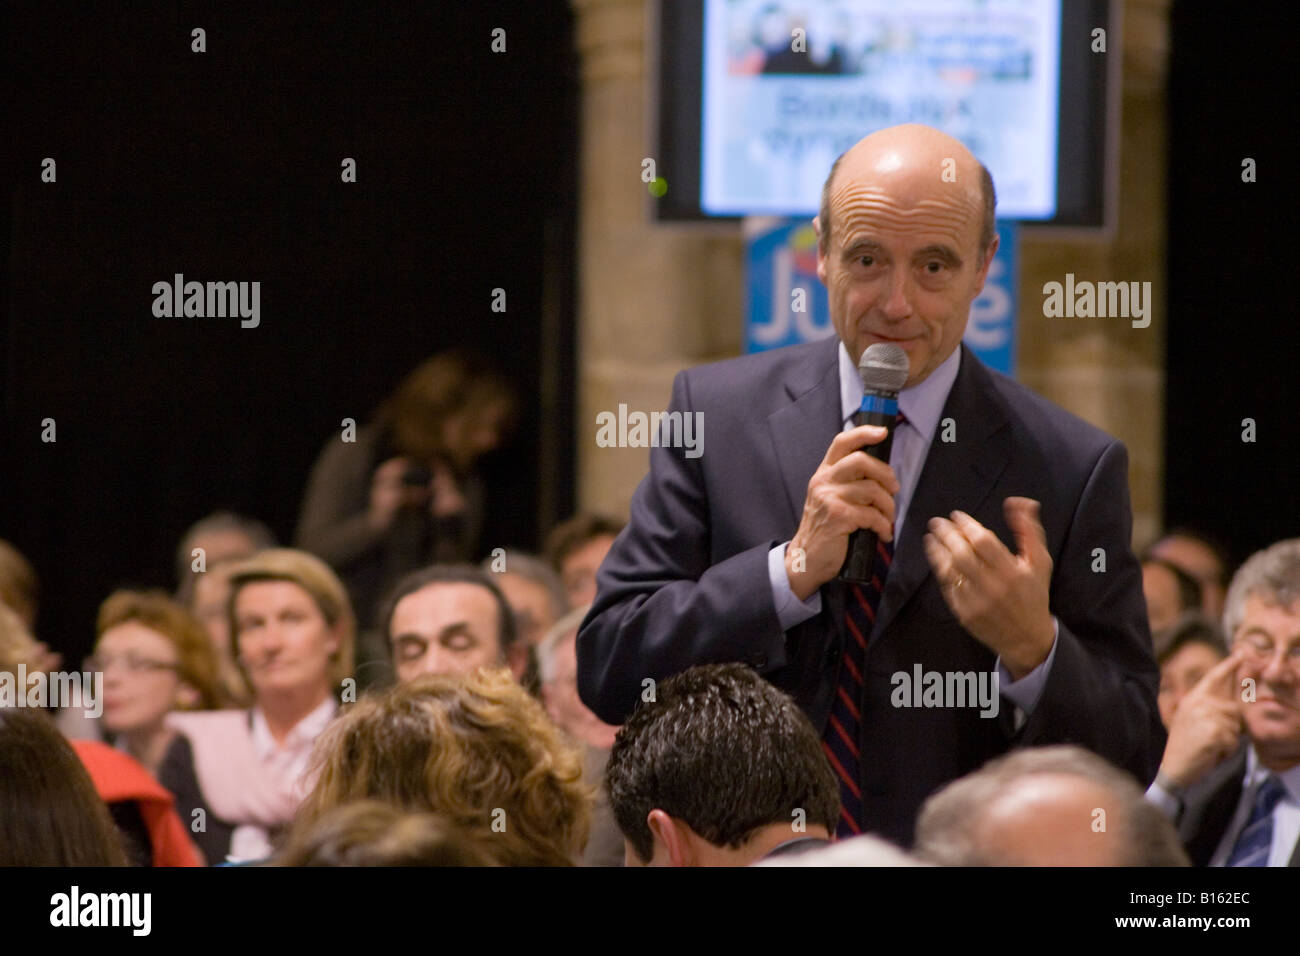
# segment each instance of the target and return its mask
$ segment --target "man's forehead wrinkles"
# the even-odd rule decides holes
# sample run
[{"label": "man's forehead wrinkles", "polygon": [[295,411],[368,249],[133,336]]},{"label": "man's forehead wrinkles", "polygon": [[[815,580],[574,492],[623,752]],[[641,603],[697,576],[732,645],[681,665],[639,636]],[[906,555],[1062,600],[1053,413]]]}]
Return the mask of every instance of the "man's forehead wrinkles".
[{"label": "man's forehead wrinkles", "polygon": [[833,191],[830,198],[832,206],[848,210],[860,205],[892,207],[904,212],[938,208],[959,209],[969,212],[976,210],[980,204],[964,189],[946,190],[936,195],[930,195],[906,201],[901,200],[898,194],[873,187],[850,185]]},{"label": "man's forehead wrinkles", "polygon": [[968,226],[968,220],[958,217],[939,218],[931,216],[923,220],[914,221],[888,216],[855,215],[844,217],[834,222],[833,227],[843,244],[847,245],[853,240],[879,238],[876,234],[881,229],[910,236],[932,236],[938,239],[947,239],[954,244],[960,246]]}]

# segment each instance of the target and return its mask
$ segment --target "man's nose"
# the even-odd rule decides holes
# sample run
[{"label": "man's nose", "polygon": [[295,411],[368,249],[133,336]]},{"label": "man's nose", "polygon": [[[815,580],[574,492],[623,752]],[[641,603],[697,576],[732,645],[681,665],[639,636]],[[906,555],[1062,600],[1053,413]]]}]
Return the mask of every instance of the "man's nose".
[{"label": "man's nose", "polygon": [[886,295],[880,306],[886,318],[892,320],[900,320],[908,318],[912,312],[911,300],[912,296],[911,281],[907,270],[902,268],[894,268],[890,270]]},{"label": "man's nose", "polygon": [[1275,650],[1261,669],[1261,678],[1269,684],[1293,685],[1296,681],[1296,674],[1287,660],[1288,648],[1283,647]]},{"label": "man's nose", "polygon": [[449,675],[454,673],[451,661],[451,656],[444,648],[435,645],[428,650],[421,663],[420,674],[425,675]]}]

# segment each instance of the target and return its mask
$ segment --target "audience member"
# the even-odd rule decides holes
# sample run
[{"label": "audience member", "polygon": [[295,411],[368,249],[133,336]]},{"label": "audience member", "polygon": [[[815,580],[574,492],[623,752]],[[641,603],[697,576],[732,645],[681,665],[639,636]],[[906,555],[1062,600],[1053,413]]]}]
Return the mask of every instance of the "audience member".
[{"label": "audience member", "polygon": [[571,865],[581,854],[589,832],[591,792],[582,781],[581,755],[548,719],[540,704],[526,693],[504,669],[482,670],[462,676],[425,676],[361,701],[326,731],[314,759],[319,776],[295,818],[293,843],[304,830],[310,832],[327,812],[360,799],[377,799],[405,810],[435,812],[503,865]]},{"label": "audience member", "polygon": [[613,542],[624,526],[623,522],[599,515],[580,513],[558,525],[548,535],[544,550],[546,559],[561,576],[569,607],[590,605],[596,597],[596,573]]},{"label": "audience member", "polygon": [[174,797],[135,758],[97,741],[77,740],[70,744],[88,772],[99,796],[106,804],[120,835],[128,860],[132,865],[165,867],[202,865],[201,857],[176,811]]},{"label": "audience member", "polygon": [[484,559],[481,569],[490,574],[504,595],[514,614],[519,643],[517,649],[521,653],[538,646],[547,632],[568,609],[564,589],[558,574],[547,564],[535,556],[519,551],[507,550],[501,556]]},{"label": "audience member", "polygon": [[811,849],[805,852],[779,855],[761,860],[751,865],[762,867],[913,867],[931,865],[917,860],[889,842],[868,833]]},{"label": "audience member", "polygon": [[1200,585],[1193,577],[1176,565],[1162,559],[1148,557],[1142,562],[1143,590],[1148,612],[1149,627],[1153,636],[1161,634],[1174,624],[1180,615],[1188,611],[1202,607],[1202,598]]},{"label": "audience member", "polygon": [[[14,611],[29,634],[34,634],[38,609],[39,579],[33,566],[19,550],[7,541],[0,539],[0,606],[6,606]],[[61,655],[53,651],[44,643],[35,640],[35,656],[27,662],[29,670],[52,671],[60,667],[62,660]]]},{"label": "audience member", "polygon": [[711,664],[692,667],[649,689],[614,741],[605,782],[614,814],[625,838],[626,865],[679,866],[741,866],[766,857],[807,851],[829,843],[841,810],[837,781],[824,755],[818,735],[794,701],[743,664]]},{"label": "audience member", "polygon": [[0,822],[0,866],[125,866],[128,860],[106,805],[97,794],[89,774],[67,741],[62,737],[42,711],[17,708],[0,708]]},{"label": "audience member", "polygon": [[1164,560],[1181,568],[1195,579],[1201,586],[1203,611],[1213,620],[1220,620],[1223,613],[1229,566],[1227,551],[1205,532],[1184,527],[1178,527],[1171,530],[1148,549],[1147,556]]},{"label": "audience member", "polygon": [[1187,858],[1169,821],[1147,802],[1135,780],[1100,757],[1075,745],[1022,748],[988,762],[984,767],[943,787],[925,802],[918,818],[916,852],[918,858],[946,866],[1187,866]]},{"label": "audience member", "polygon": [[86,661],[87,671],[103,673],[103,730],[114,738],[117,748],[133,756],[149,774],[156,774],[177,733],[165,725],[165,717],[174,710],[210,710],[222,706],[215,654],[200,624],[179,604],[160,591],[116,591],[99,608],[93,656]]},{"label": "audience member", "polygon": [[233,563],[225,562],[215,565],[209,565],[207,571],[195,576],[188,608],[203,627],[216,654],[219,686],[230,706],[246,707],[251,704],[251,695],[246,681],[236,661],[231,642],[228,609],[230,594],[229,572]]},{"label": "audience member", "polygon": [[277,543],[274,536],[262,522],[228,511],[218,511],[197,521],[183,535],[175,557],[177,583],[176,599],[187,606],[191,606],[191,592],[199,576],[221,563],[246,558],[260,551],[275,547]]},{"label": "audience member", "polygon": [[549,715],[557,725],[584,747],[584,777],[597,793],[593,814],[592,830],[583,859],[584,866],[622,866],[624,857],[624,840],[613,814],[604,785],[604,777],[612,744],[619,728],[603,723],[581,702],[576,689],[576,636],[578,628],[588,608],[580,607],[568,613],[548,631],[537,649],[541,684],[541,697]]},{"label": "audience member", "polygon": [[20,664],[30,673],[38,669],[39,662],[43,659],[40,647],[18,613],[5,604],[0,604],[0,673],[18,674]]},{"label": "audience member", "polygon": [[1227,653],[1222,637],[1217,626],[1198,609],[1185,614],[1163,634],[1156,648],[1157,660],[1161,669],[1161,680],[1158,697],[1158,703],[1162,719],[1167,729],[1171,726],[1173,716],[1183,698]]},{"label": "audience member", "polygon": [[[296,543],[327,561],[345,582],[364,630],[378,623],[379,602],[402,576],[428,564],[463,562],[476,556],[484,508],[482,482],[473,470],[477,460],[500,445],[513,416],[515,402],[510,384],[483,358],[459,350],[438,354],[413,369],[377,410],[372,421],[349,435],[333,436],[323,448],[312,471],[301,506]],[[363,662],[384,657],[383,646],[374,646],[361,655]]]},{"label": "audience member", "polygon": [[607,753],[613,744],[619,726],[606,724],[585,706],[578,695],[576,684],[576,637],[579,626],[589,608],[585,606],[571,611],[548,631],[538,649],[542,696],[547,711],[555,723],[577,740],[590,747]]},{"label": "audience member", "polygon": [[435,814],[405,811],[394,805],[374,800],[364,800],[336,807],[325,813],[308,828],[294,832],[291,842],[276,856],[275,865],[301,867],[405,867],[492,866],[491,857]]},{"label": "audience member", "polygon": [[210,863],[264,858],[271,852],[273,836],[291,819],[307,785],[304,776],[314,741],[335,716],[341,685],[351,676],[355,623],[345,590],[333,572],[315,556],[289,549],[270,549],[231,567],[230,627],[237,658],[249,678],[254,697],[252,709],[169,715],[168,724],[182,733],[170,747],[159,774],[160,781],[175,794],[182,819],[204,821],[194,838]]},{"label": "audience member", "polygon": [[1210,670],[1177,705],[1160,771],[1146,795],[1174,820],[1193,863],[1199,866],[1300,866],[1300,673],[1300,537],[1279,542],[1253,555],[1235,574],[1227,595],[1223,630],[1231,639],[1230,655]]},{"label": "audience member", "polygon": [[514,617],[505,598],[490,576],[472,565],[435,565],[403,577],[390,596],[381,620],[382,631],[388,638],[397,680],[405,682],[426,674],[465,675],[481,667],[510,666],[517,680],[523,677],[526,658],[512,652],[517,640]]},{"label": "audience member", "polygon": [[17,614],[29,632],[34,629],[38,603],[38,579],[34,568],[22,553],[7,541],[0,539],[0,604],[7,606]]}]

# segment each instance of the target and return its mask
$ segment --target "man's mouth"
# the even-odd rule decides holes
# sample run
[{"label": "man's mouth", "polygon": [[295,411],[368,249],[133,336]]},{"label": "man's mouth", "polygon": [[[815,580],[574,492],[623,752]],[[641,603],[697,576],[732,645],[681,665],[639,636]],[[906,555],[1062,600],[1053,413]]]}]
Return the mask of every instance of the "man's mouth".
[{"label": "man's mouth", "polygon": [[916,336],[908,337],[903,337],[889,336],[873,332],[868,334],[876,339],[886,343],[895,344],[906,349],[910,345],[914,344],[920,341],[920,337]]},{"label": "man's mouth", "polygon": [[1273,696],[1261,697],[1257,698],[1257,703],[1261,705],[1270,706],[1274,708],[1289,710],[1296,710],[1296,704],[1290,701],[1286,701]]}]

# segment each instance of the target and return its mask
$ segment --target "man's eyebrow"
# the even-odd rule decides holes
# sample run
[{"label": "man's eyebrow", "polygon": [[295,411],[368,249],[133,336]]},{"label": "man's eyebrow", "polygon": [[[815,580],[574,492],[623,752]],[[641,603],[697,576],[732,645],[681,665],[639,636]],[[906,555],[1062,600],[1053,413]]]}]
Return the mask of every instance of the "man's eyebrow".
[{"label": "man's eyebrow", "polygon": [[883,252],[883,246],[879,243],[870,239],[860,239],[845,248],[843,254],[844,258],[852,258],[866,252]]},{"label": "man's eyebrow", "polygon": [[[1256,624],[1244,629],[1241,634],[1242,638],[1257,634],[1268,638],[1272,641],[1277,639],[1273,633],[1261,625]],[[1300,632],[1288,638],[1284,637],[1281,639],[1283,644],[1295,644],[1300,643]]]},{"label": "man's eyebrow", "polygon": [[445,626],[439,633],[438,638],[440,642],[457,635],[459,633],[463,633],[467,636],[474,637],[468,622],[463,620]]},{"label": "man's eyebrow", "polygon": [[952,248],[941,244],[932,244],[919,251],[914,257],[917,261],[935,258],[941,259],[954,268],[959,268],[962,264],[962,259]]},{"label": "man's eyebrow", "polygon": [[427,640],[424,636],[414,632],[403,632],[392,635],[391,644],[396,644],[409,641],[414,641],[427,644]]}]

